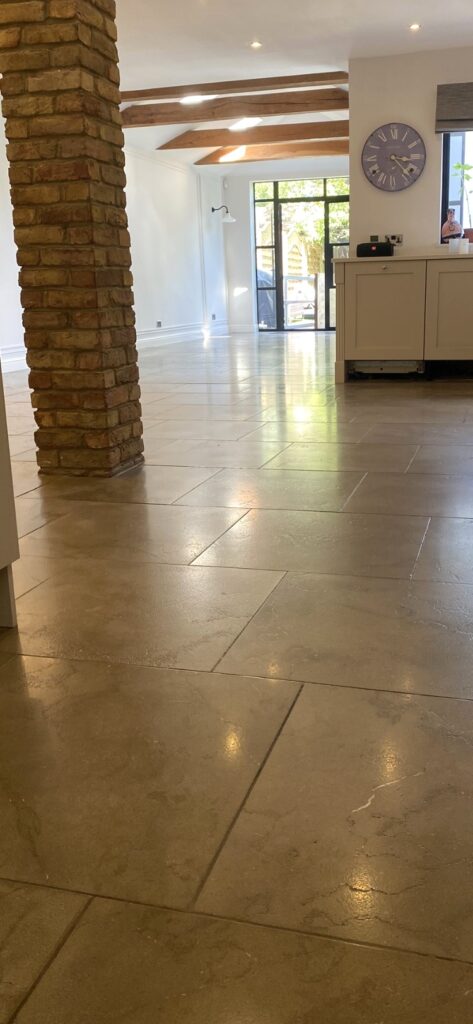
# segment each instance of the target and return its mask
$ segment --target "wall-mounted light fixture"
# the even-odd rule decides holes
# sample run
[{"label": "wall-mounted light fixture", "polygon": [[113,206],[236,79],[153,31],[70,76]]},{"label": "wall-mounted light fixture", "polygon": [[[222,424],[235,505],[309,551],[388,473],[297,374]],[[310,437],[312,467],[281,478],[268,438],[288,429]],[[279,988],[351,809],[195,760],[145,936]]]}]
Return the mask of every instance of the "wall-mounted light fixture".
[{"label": "wall-mounted light fixture", "polygon": [[219,212],[221,209],[226,211],[222,219],[222,223],[235,223],[236,219],[232,217],[229,211],[228,206],[223,205],[216,208],[212,206],[212,213]]}]

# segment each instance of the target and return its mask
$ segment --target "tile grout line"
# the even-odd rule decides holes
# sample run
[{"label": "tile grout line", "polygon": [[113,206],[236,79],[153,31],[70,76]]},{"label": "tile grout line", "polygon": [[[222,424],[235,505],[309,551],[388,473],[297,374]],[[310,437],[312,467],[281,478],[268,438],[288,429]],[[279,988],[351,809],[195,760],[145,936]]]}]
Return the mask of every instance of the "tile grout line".
[{"label": "tile grout line", "polygon": [[[52,953],[47,959],[33,983],[7,1020],[4,1024],[15,1024],[17,1017],[63,948],[74,931],[79,922],[93,901],[94,896],[90,895],[83,906],[74,916],[72,920],[55,946]],[[73,892],[73,890],[64,890],[58,889],[54,891],[67,892]]]},{"label": "tile grout line", "polygon": [[[176,505],[198,488],[214,479],[224,471],[224,467],[218,467],[206,480],[202,481],[195,485],[183,494],[174,499],[170,504],[170,506]],[[171,467],[174,468],[195,468],[193,467]],[[194,467],[197,468],[215,468],[213,467]],[[215,507],[213,506],[202,506],[205,507]],[[196,507],[191,505],[190,508]],[[227,507],[226,505],[221,507]]]},{"label": "tile grout line", "polygon": [[[214,672],[226,676],[231,679],[239,678],[245,681],[259,680],[270,683],[287,683],[297,685],[322,686],[333,688],[353,690],[359,692],[393,694],[404,697],[406,696],[424,699],[453,700],[471,703],[473,698],[465,695],[441,693],[431,693],[415,690],[406,691],[393,688],[355,685],[344,683],[327,682],[320,679],[311,680],[281,676],[266,676],[255,673],[230,672],[223,669],[198,669],[186,666],[159,665],[137,662],[107,661],[90,658],[81,659],[70,656],[65,658],[50,654],[30,653],[26,651],[14,652],[3,651],[10,656],[4,663],[0,664],[0,678],[3,670],[11,666],[12,660],[29,658],[42,661],[67,662],[80,665],[97,665],[118,666],[134,669],[148,669],[155,672],[188,673],[199,675],[210,675]],[[5,627],[0,633],[0,638],[8,633]],[[220,660],[222,660],[233,644],[232,643]],[[402,582],[409,583],[408,578]],[[246,625],[239,635],[247,628]]]},{"label": "tile grout line", "polygon": [[428,533],[430,527],[432,522],[432,515],[429,518],[421,541],[417,555],[415,559],[409,579],[410,581],[414,580],[415,571]]},{"label": "tile grout line", "polygon": [[[284,448],[281,449],[281,451],[274,455],[257,467],[258,470],[266,469],[272,462],[280,456],[283,452],[287,452],[289,448],[293,447],[296,442],[290,441],[280,442],[284,444]],[[268,443],[280,443],[278,442],[267,442]],[[261,442],[264,444],[265,442]]]},{"label": "tile grout line", "polygon": [[[212,673],[217,671],[218,666],[251,623],[256,616],[262,609],[266,603],[286,577],[288,573],[285,571],[279,571],[280,578],[274,585],[258,607],[253,613],[248,620],[210,670]],[[248,570],[242,569],[240,570],[244,572]]]},{"label": "tile grout line", "polygon": [[[195,566],[196,562],[211,548],[227,534],[235,526],[241,523],[253,510],[252,508],[243,508],[241,511],[241,516],[232,523],[217,537],[206,546],[191,562],[187,563],[188,566]],[[199,566],[196,567],[202,568],[215,567],[213,566]],[[243,568],[243,572],[245,567],[235,567],[238,568]]]},{"label": "tile grout line", "polygon": [[366,471],[356,485],[353,490],[344,502],[338,511],[341,513],[343,513],[346,507],[357,491],[368,477],[368,471]]},{"label": "tile grout line", "polygon": [[416,452],[415,450],[414,454],[410,460],[404,471],[404,475],[407,474],[410,468],[416,457],[421,449],[422,445],[418,444],[416,447]]},{"label": "tile grout line", "polygon": [[[377,943],[319,931],[311,931],[293,926],[238,917],[210,911],[198,910],[101,893],[92,893],[72,888],[66,889],[45,883],[0,877],[1,882],[43,889],[63,894],[89,897],[86,907],[79,912],[72,929],[66,938],[69,939],[79,920],[94,901],[110,902],[148,909],[161,913],[195,917],[199,919],[228,922],[252,928],[288,933],[329,942],[387,952],[392,951],[408,956],[414,956],[473,966],[473,960],[468,960],[458,957],[388,944]],[[40,980],[40,978],[32,987],[20,1006],[15,1011],[15,1016]],[[15,1017],[6,1020],[5,1024],[15,1024]],[[66,939],[57,950],[56,957],[65,944]]]},{"label": "tile grout line", "polygon": [[195,893],[186,909],[193,911],[199,899],[236,824],[271,755],[295,707],[304,688],[304,684],[301,684],[290,704],[257,770],[247,791],[239,805],[227,829],[198,885]]}]

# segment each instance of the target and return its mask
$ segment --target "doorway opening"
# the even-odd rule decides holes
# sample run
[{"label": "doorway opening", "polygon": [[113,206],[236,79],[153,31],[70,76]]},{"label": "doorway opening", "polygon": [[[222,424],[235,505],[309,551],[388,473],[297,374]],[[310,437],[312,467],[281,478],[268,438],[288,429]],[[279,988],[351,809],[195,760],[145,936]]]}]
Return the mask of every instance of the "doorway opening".
[{"label": "doorway opening", "polygon": [[254,183],[254,199],[257,303],[258,329],[262,331],[326,331],[335,329],[335,288],[333,268],[333,258],[348,256],[349,234],[349,179],[345,177]]}]

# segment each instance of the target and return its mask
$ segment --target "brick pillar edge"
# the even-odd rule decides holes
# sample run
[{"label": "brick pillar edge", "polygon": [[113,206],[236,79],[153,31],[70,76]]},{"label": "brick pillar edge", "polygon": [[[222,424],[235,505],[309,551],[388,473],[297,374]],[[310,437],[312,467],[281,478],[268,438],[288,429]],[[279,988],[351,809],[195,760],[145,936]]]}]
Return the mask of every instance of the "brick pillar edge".
[{"label": "brick pillar edge", "polygon": [[2,111],[6,121],[7,149],[28,366],[36,423],[37,461],[43,473],[109,477],[143,461],[142,428],[129,236],[125,205],[124,140],[121,124],[114,0],[4,0],[0,4],[0,58]]}]

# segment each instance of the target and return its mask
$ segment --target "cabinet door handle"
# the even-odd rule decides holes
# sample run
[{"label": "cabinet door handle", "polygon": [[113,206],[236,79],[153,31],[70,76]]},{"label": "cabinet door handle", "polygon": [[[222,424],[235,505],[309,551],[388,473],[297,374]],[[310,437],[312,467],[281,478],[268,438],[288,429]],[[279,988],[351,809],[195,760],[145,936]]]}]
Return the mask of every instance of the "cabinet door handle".
[{"label": "cabinet door handle", "polygon": [[383,271],[386,271],[388,269],[387,265],[384,265],[382,268]]}]

